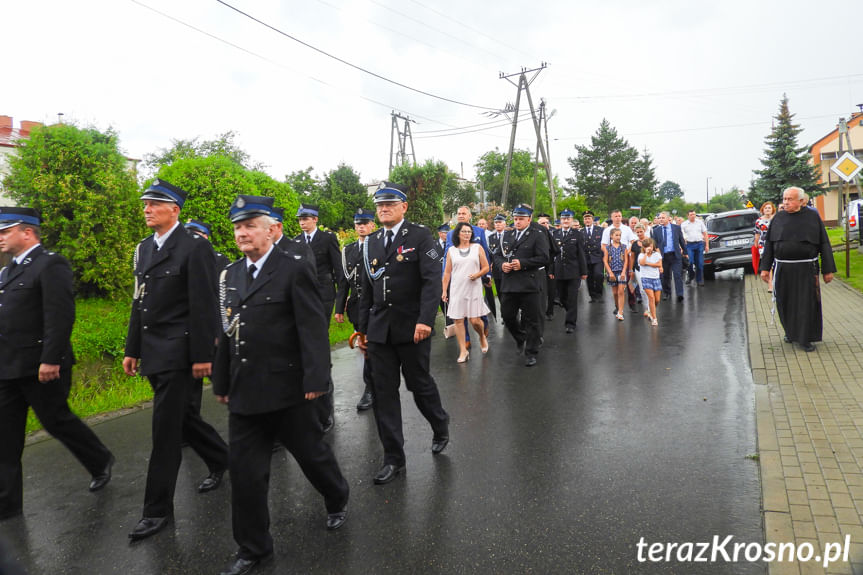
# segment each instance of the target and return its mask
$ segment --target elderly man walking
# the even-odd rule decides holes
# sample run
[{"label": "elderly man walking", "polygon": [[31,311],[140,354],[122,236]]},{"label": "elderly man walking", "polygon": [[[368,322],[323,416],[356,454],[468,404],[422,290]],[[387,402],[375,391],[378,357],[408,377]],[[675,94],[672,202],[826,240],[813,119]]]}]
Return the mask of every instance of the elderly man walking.
[{"label": "elderly man walking", "polygon": [[760,265],[760,274],[763,281],[770,282],[770,269],[773,269],[773,287],[776,308],[785,331],[785,343],[797,342],[807,353],[815,350],[813,343],[822,339],[822,311],[819,278],[819,255],[821,259],[820,271],[826,284],[832,281],[836,268],[827,232],[818,212],[805,208],[809,197],[801,187],[788,187],[783,192],[783,211],[778,212],[771,223]]}]

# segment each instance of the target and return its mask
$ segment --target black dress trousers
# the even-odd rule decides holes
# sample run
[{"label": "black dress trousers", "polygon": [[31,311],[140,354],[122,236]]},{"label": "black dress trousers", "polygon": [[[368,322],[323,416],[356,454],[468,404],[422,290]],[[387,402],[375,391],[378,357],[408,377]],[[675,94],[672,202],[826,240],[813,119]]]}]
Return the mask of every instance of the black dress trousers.
[{"label": "black dress trousers", "polygon": [[21,459],[25,442],[25,428],[28,406],[32,408],[46,430],[66,447],[80,462],[91,475],[97,475],[105,469],[111,456],[110,452],[87,425],[70,411],[67,401],[71,385],[71,369],[61,369],[59,379],[41,384],[36,376],[0,381],[0,519],[16,515],[22,511],[22,470]]},{"label": "black dress trousers", "polygon": [[250,415],[231,413],[229,417],[232,490],[232,523],[234,536],[239,545],[238,557],[251,560],[267,556],[273,551],[273,542],[269,530],[268,492],[273,442],[278,439],[292,455],[311,484],[324,497],[327,514],[341,511],[348,503],[349,487],[341,472],[333,451],[325,441],[318,420],[318,410],[314,401],[304,401],[298,404],[276,411]]},{"label": "black dress trousers", "polygon": [[168,371],[147,376],[154,391],[154,400],[152,424],[152,448],[149,464],[143,513],[143,517],[164,517],[173,513],[173,499],[181,458],[181,444],[184,439],[202,459],[211,473],[224,470],[228,467],[227,446],[212,426],[203,420],[192,399],[196,382],[189,369]]},{"label": "black dress trousers", "polygon": [[384,448],[384,465],[391,464],[401,467],[405,465],[404,440],[399,389],[403,372],[407,389],[412,392],[417,408],[430,424],[435,436],[443,436],[448,435],[449,416],[443,408],[437,386],[429,370],[431,337],[417,343],[392,344],[368,343],[368,352],[372,367],[373,392],[375,400],[373,406],[380,439]]}]

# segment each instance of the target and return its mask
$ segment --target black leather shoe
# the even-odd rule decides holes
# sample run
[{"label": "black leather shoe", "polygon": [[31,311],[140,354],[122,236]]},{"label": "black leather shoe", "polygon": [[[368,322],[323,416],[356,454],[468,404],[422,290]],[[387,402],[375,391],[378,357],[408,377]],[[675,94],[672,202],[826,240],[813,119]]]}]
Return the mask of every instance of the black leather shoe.
[{"label": "black leather shoe", "polygon": [[403,466],[397,466],[393,464],[384,464],[374,477],[374,483],[379,485],[389,483],[406,468]]},{"label": "black leather shoe", "polygon": [[370,409],[373,405],[373,395],[371,391],[367,390],[363,394],[361,398],[356,407],[357,411],[364,411]]},{"label": "black leather shoe", "polygon": [[0,513],[0,521],[13,518],[18,517],[23,515],[23,510],[19,508],[20,509]]},{"label": "black leather shoe", "polygon": [[325,434],[329,432],[333,429],[334,425],[334,417],[332,414],[327,418],[326,422],[323,422],[322,425],[323,429],[323,433]]},{"label": "black leather shoe", "polygon": [[210,473],[199,485],[197,489],[199,493],[205,493],[217,489],[220,484],[225,470]]},{"label": "black leather shoe", "polygon": [[333,513],[329,513],[327,516],[326,526],[327,530],[335,530],[341,527],[345,523],[347,516],[347,506],[341,511]]},{"label": "black leather shoe", "polygon": [[144,539],[157,533],[166,527],[171,517],[167,516],[165,517],[156,517],[150,518],[146,517],[142,518],[128,536],[133,541]]},{"label": "black leather shoe", "polygon": [[808,343],[802,343],[801,346],[804,351],[808,352],[812,352],[816,349],[815,345],[810,342],[806,342]]},{"label": "black leather shoe", "polygon": [[237,557],[233,563],[226,570],[221,572],[220,575],[244,575],[252,571],[263,559],[246,559]]},{"label": "black leather shoe", "polygon": [[531,367],[536,365],[537,361],[536,356],[528,356],[525,362],[525,366],[527,367]]},{"label": "black leather shoe", "polygon": [[112,453],[104,470],[99,474],[93,476],[89,486],[89,491],[94,492],[98,491],[105,487],[109,482],[112,476],[112,467],[115,462],[115,458]]},{"label": "black leather shoe", "polygon": [[434,437],[433,440],[431,449],[432,453],[436,455],[441,453],[445,449],[449,442],[449,438],[447,434],[447,436],[442,436]]},{"label": "black leather shoe", "polygon": [[574,327],[569,326],[565,328],[565,332],[566,334],[570,334],[574,333],[575,329]]},{"label": "black leather shoe", "polygon": [[546,314],[546,318],[548,321],[552,321],[554,316],[553,314]]},{"label": "black leather shoe", "polygon": [[589,303],[595,303],[597,300],[595,298],[591,297],[589,300]]},{"label": "black leather shoe", "polygon": [[692,281],[692,279],[687,279],[685,283],[687,286],[691,285]]},{"label": "black leather shoe", "polygon": [[680,302],[684,301],[684,296],[680,295],[677,296],[677,301]]},{"label": "black leather shoe", "polygon": [[668,301],[670,299],[670,295],[668,294],[663,294],[662,299],[664,301]]},{"label": "black leather shoe", "polygon": [[785,343],[792,343],[792,341],[787,335],[783,338]]}]

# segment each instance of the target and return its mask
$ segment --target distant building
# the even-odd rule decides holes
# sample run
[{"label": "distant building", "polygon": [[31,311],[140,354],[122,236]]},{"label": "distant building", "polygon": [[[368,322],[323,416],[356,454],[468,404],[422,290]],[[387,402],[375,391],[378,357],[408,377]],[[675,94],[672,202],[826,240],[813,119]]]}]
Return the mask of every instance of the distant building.
[{"label": "distant building", "polygon": [[[836,225],[841,219],[840,210],[842,206],[843,180],[830,170],[830,166],[835,163],[839,155],[839,136],[838,127],[813,143],[809,150],[812,160],[820,169],[819,183],[823,184],[827,190],[825,194],[816,197],[814,203],[826,225]],[[863,111],[852,115],[847,124],[854,156],[863,161]],[[856,185],[852,182],[850,188],[850,200],[859,198]],[[843,136],[842,147],[842,153],[849,152],[847,144]]]},{"label": "distant building", "polygon": [[[11,200],[6,196],[2,181],[4,175],[8,173],[9,165],[9,157],[17,153],[17,148],[21,140],[27,139],[33,129],[44,126],[41,122],[22,120],[18,128],[14,128],[13,117],[0,114],[0,205],[12,205]],[[127,167],[137,173],[137,164],[141,160],[127,157]]]}]

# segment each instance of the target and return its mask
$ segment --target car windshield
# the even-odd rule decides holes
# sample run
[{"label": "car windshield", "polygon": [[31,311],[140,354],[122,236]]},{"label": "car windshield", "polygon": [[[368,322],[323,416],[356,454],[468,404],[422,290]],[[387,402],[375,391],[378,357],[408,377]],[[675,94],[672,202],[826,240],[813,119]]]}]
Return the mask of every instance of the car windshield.
[{"label": "car windshield", "polygon": [[721,217],[715,217],[708,220],[706,224],[708,231],[719,233],[753,229],[756,221],[758,217],[758,213],[743,213],[745,214],[732,215]]}]

